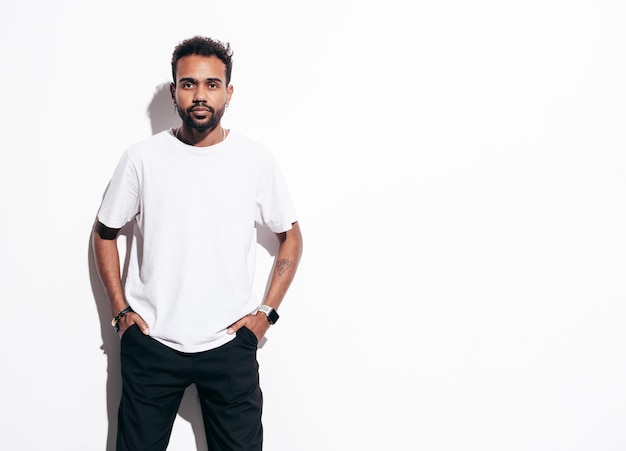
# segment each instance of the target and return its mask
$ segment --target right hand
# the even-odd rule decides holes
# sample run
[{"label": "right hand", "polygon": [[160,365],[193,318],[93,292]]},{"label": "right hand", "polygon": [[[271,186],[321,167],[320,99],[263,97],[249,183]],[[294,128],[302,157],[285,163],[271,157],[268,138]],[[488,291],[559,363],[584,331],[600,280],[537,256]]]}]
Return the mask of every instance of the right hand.
[{"label": "right hand", "polygon": [[149,335],[150,331],[147,324],[140,315],[134,312],[129,312],[120,319],[118,323],[119,327],[118,336],[119,334],[120,339],[127,329],[134,324],[136,324],[144,335]]}]

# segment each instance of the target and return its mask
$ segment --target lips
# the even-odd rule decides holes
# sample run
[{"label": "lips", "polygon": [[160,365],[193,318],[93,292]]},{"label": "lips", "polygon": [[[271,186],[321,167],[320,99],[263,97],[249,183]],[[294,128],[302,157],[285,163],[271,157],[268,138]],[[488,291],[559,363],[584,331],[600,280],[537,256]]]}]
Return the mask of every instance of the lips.
[{"label": "lips", "polygon": [[190,112],[195,113],[201,113],[199,114],[208,113],[212,113],[213,111],[214,110],[210,107],[204,106],[195,106],[190,109]]}]

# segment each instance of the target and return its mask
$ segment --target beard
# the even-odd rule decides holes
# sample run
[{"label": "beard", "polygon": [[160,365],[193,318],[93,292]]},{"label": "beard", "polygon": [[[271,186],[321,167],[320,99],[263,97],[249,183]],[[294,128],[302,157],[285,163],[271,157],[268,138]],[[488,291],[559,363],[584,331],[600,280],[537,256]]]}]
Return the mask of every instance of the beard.
[{"label": "beard", "polygon": [[[182,110],[181,108],[177,108],[179,115],[184,123],[191,128],[200,131],[212,130],[212,129],[216,128],[224,114],[226,107],[225,105],[217,111],[212,107],[202,103],[198,103],[193,105],[186,110]],[[205,119],[201,122],[195,119],[191,114],[194,108],[200,105],[208,110],[209,117],[208,121]]]}]

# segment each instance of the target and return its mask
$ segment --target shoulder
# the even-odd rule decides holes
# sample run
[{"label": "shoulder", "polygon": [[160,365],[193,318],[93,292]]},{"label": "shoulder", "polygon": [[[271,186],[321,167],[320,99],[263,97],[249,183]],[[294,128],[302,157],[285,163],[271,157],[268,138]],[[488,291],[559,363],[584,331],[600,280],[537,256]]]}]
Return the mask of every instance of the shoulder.
[{"label": "shoulder", "polygon": [[272,153],[268,147],[261,143],[244,135],[234,131],[230,131],[228,138],[232,146],[238,153],[242,153],[249,157],[256,158],[262,160],[269,160],[273,159]]},{"label": "shoulder", "polygon": [[150,155],[154,154],[155,149],[160,149],[169,145],[174,138],[169,130],[165,130],[156,134],[133,143],[126,149],[126,153],[131,160],[140,160]]}]

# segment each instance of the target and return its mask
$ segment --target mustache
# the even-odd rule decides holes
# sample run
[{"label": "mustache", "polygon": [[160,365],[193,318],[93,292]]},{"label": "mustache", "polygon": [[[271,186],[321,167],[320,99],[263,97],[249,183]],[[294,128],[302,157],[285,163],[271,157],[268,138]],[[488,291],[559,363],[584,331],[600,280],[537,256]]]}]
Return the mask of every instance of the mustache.
[{"label": "mustache", "polygon": [[193,105],[187,109],[187,112],[190,113],[195,110],[200,108],[208,110],[210,113],[214,114],[215,112],[214,108],[202,102],[198,102]]}]

